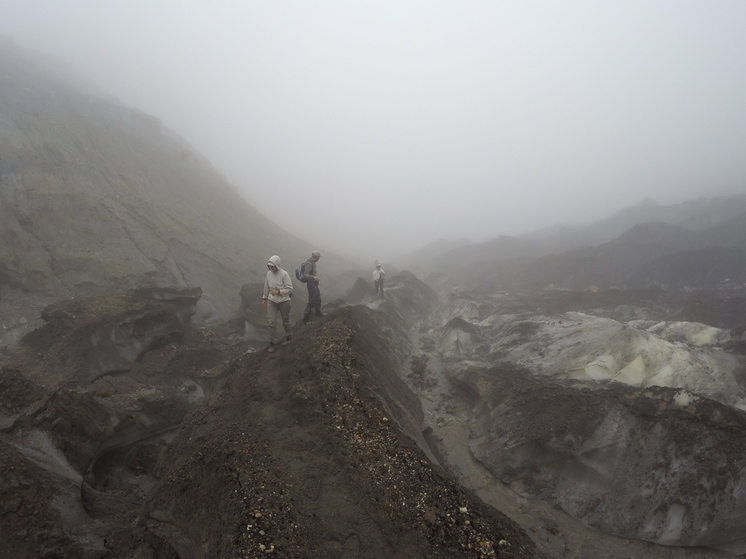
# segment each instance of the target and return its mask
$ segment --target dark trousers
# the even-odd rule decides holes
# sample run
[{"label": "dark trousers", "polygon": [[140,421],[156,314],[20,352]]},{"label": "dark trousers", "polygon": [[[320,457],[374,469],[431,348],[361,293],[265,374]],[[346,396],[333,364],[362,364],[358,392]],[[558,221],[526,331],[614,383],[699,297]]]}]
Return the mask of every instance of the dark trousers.
[{"label": "dark trousers", "polygon": [[304,311],[304,320],[310,319],[311,315],[315,313],[316,317],[321,315],[321,300],[318,282],[307,282],[308,298],[308,302]]},{"label": "dark trousers", "polygon": [[377,280],[375,280],[375,286],[376,292],[378,295],[379,293],[381,298],[384,298],[384,277],[381,277]]}]

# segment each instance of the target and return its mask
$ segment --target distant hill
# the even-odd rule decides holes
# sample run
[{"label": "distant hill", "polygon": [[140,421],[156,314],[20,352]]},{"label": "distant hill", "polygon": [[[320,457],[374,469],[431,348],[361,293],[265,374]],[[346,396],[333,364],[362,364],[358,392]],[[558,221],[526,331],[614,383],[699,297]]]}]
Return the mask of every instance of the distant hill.
[{"label": "distant hill", "polygon": [[[201,287],[204,293],[199,304],[197,320],[216,320],[230,317],[240,306],[239,289],[243,283],[262,280],[268,256],[279,253],[289,271],[310,254],[312,239],[301,240],[287,233],[250,205],[206,160],[152,116],[93,95],[42,60],[4,40],[0,42],[0,317],[0,345],[11,342],[37,322],[41,306],[63,297],[100,294],[126,288],[144,286],[172,286]],[[325,252],[324,271],[325,275],[360,266]]]},{"label": "distant hill", "polygon": [[[668,263],[676,259],[670,255],[696,249],[717,248],[746,249],[746,194],[711,198],[701,198],[669,206],[662,206],[649,199],[586,226],[556,226],[523,236],[502,236],[483,242],[450,248],[438,254],[431,251],[418,263],[424,273],[437,272],[469,285],[502,290],[528,289],[535,290],[551,286],[560,288],[583,289],[590,285],[601,287],[633,285],[642,286],[664,284],[682,286],[682,281],[663,281],[645,267],[665,256]],[[730,267],[727,275],[733,275],[734,268]]]},{"label": "distant hill", "polygon": [[578,290],[594,285],[601,289],[662,287],[669,290],[713,289],[746,290],[746,217],[745,213],[708,229],[694,230],[659,222],[636,225],[616,239],[597,246],[579,247],[565,252],[546,255],[527,263],[515,277],[512,286],[533,289],[552,287]]},{"label": "distant hill", "polygon": [[676,225],[693,230],[703,230],[717,225],[746,212],[746,194],[708,198],[703,197],[673,205],[661,205],[651,199],[645,199],[638,204],[627,207],[607,217],[584,226],[559,225],[526,235],[527,238],[544,241],[547,252],[557,252],[578,246],[596,245],[605,243],[619,236],[636,225],[654,222],[658,222]]},{"label": "distant hill", "polygon": [[527,287],[538,289],[550,286],[574,289],[583,289],[590,285],[606,288],[620,286],[629,271],[660,256],[685,250],[693,244],[693,233],[681,227],[658,222],[637,225],[611,241],[597,246],[577,247],[568,251],[546,255],[528,264],[522,271],[522,283]]},{"label": "distant hill", "polygon": [[420,272],[423,276],[428,273],[444,273],[455,280],[470,283],[472,278],[490,276],[500,272],[506,262],[515,261],[524,262],[538,257],[546,253],[543,242],[539,241],[509,236],[501,236],[494,239],[477,244],[473,243],[452,248],[442,253],[415,261],[416,265],[407,268]]}]

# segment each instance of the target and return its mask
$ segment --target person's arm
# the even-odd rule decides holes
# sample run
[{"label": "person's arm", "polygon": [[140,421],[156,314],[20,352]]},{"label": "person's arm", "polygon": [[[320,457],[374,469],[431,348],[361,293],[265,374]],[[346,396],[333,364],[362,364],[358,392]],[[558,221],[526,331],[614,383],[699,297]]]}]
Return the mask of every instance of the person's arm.
[{"label": "person's arm", "polygon": [[267,298],[269,294],[269,289],[268,280],[265,276],[265,280],[263,290],[263,294],[261,303],[262,307],[266,307],[267,303]]},{"label": "person's arm", "polygon": [[281,284],[279,287],[280,295],[285,296],[292,296],[293,286],[292,281],[289,274],[284,270],[281,279]]}]

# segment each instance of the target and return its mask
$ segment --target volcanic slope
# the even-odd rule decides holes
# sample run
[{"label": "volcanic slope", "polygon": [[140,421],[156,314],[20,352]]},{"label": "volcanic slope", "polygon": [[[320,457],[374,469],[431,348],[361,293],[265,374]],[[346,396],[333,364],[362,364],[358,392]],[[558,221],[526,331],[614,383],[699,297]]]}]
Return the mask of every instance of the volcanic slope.
[{"label": "volcanic slope", "polygon": [[[306,258],[315,247],[287,233],[256,210],[205,159],[152,116],[89,93],[60,71],[57,63],[40,60],[5,39],[0,44],[0,345],[10,345],[39,324],[40,310],[48,304],[66,297],[108,293],[138,287],[200,287],[203,291],[194,320],[207,322],[230,318],[239,306],[238,292],[242,284],[262,280],[268,256],[281,254],[287,267]],[[358,266],[325,250],[326,274]]]}]

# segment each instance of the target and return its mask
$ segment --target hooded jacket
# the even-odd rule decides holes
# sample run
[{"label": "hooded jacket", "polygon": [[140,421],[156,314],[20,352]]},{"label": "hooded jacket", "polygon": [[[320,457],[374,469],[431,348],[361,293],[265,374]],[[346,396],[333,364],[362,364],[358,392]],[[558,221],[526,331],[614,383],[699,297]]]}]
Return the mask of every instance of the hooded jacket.
[{"label": "hooded jacket", "polygon": [[[281,260],[279,256],[274,255],[269,258],[267,263],[276,266],[277,271],[268,270],[265,278],[263,294],[263,299],[267,299],[275,303],[279,303],[291,300],[293,289],[293,285],[290,276],[285,270],[281,268]],[[271,295],[270,291],[280,289],[280,295]]]},{"label": "hooded jacket", "polygon": [[372,273],[372,274],[374,281],[378,281],[379,279],[380,278],[385,276],[385,273],[383,269],[379,266],[377,266],[375,270]]}]

